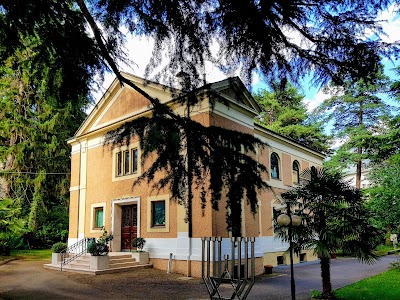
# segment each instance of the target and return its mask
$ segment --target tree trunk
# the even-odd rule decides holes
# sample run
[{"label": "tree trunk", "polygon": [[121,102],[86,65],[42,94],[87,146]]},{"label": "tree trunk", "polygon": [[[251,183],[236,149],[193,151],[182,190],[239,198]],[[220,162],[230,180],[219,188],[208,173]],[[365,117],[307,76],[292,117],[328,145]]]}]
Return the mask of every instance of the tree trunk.
[{"label": "tree trunk", "polygon": [[333,297],[332,290],[331,280],[330,275],[330,258],[328,257],[321,257],[320,263],[321,267],[322,287],[322,296],[327,298],[330,299]]},{"label": "tree trunk", "polygon": [[[361,174],[362,162],[360,158],[358,162],[357,160],[356,171],[356,188],[359,189],[361,188]],[[357,150],[358,155],[361,156],[362,152],[362,148],[360,147],[358,147]]]}]

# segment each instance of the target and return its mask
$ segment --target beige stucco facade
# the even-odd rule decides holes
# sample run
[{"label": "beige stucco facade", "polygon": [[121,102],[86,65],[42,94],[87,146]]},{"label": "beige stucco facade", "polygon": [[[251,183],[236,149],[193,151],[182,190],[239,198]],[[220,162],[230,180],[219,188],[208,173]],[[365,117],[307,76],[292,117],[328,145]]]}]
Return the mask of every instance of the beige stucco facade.
[{"label": "beige stucco facade", "polygon": [[[139,160],[138,169],[125,176],[119,176],[117,154],[136,150],[140,160],[140,146],[137,139],[131,140],[129,145],[114,150],[104,144],[104,135],[110,130],[138,117],[151,115],[151,104],[141,95],[127,86],[122,87],[115,80],[106,93],[93,110],[69,143],[71,147],[71,176],[70,199],[69,244],[72,244],[83,238],[98,237],[102,234],[102,229],[98,227],[97,210],[102,212],[104,228],[115,236],[111,246],[111,251],[121,251],[123,235],[122,231],[123,209],[130,205],[136,207],[137,236],[144,237],[147,242],[145,248],[150,254],[150,259],[155,268],[166,269],[171,252],[173,257],[172,271],[193,276],[201,276],[201,237],[206,236],[229,237],[225,220],[226,213],[223,201],[219,204],[220,211],[213,211],[209,202],[203,210],[198,190],[194,189],[192,231],[192,238],[188,238],[188,226],[185,222],[185,209],[170,199],[169,190],[154,191],[145,183],[133,186],[133,182],[149,164],[141,166]],[[266,142],[270,146],[257,151],[257,160],[269,168],[271,153],[276,153],[279,157],[280,178],[273,179],[269,174],[263,175],[265,180],[273,189],[260,192],[257,213],[253,215],[247,205],[243,203],[242,224],[242,235],[256,237],[257,271],[261,274],[263,264],[276,265],[277,257],[287,249],[287,245],[281,243],[274,238],[272,217],[277,194],[293,187],[292,166],[294,161],[298,162],[302,170],[308,167],[322,165],[323,156],[319,153],[254,124],[254,118],[259,112],[259,108],[241,82],[237,79],[218,82],[209,87],[217,92],[224,101],[218,101],[212,106],[206,97],[192,110],[191,117],[198,122],[206,126],[214,125],[251,134]],[[145,84],[141,78],[126,74],[132,81],[143,89],[150,95],[169,105],[177,112],[183,112],[183,108],[175,103],[170,92],[164,86],[157,84]],[[162,226],[154,225],[152,210],[159,201],[165,206],[165,219]],[[312,255],[307,254],[307,260],[311,260]]]}]

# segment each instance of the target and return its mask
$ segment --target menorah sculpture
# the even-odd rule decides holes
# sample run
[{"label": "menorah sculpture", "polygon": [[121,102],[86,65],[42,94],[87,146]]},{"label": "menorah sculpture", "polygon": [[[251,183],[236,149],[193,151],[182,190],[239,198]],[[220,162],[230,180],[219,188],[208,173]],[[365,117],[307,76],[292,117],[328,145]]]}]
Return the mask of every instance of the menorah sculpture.
[{"label": "menorah sculpture", "polygon": [[[231,238],[231,258],[229,267],[229,255],[224,255],[224,260],[222,260],[222,237],[202,237],[202,277],[210,297],[210,299],[218,299],[222,300],[235,299],[246,299],[255,281],[255,255],[254,247],[255,237],[235,237]],[[232,287],[233,291],[230,297],[222,297],[220,289],[222,283],[229,283]],[[249,255],[249,242],[250,244],[250,258]]]}]

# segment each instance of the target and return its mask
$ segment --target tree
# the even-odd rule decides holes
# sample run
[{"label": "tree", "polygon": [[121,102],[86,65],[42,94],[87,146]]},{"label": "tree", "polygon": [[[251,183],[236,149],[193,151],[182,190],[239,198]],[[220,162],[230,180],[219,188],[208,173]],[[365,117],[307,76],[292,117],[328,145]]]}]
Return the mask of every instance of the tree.
[{"label": "tree", "polygon": [[[334,298],[330,277],[330,255],[341,248],[346,254],[355,256],[362,261],[371,262],[377,258],[373,251],[376,245],[376,240],[380,235],[380,231],[369,223],[370,214],[364,206],[364,202],[360,191],[351,187],[344,181],[339,173],[331,173],[324,169],[311,168],[306,170],[302,174],[303,181],[300,186],[290,191],[281,194],[285,203],[302,218],[302,226],[293,228],[294,243],[297,251],[301,249],[313,249],[320,259],[323,292],[322,296],[330,299]],[[280,235],[286,242],[288,237],[283,229]]]},{"label": "tree", "polygon": [[375,126],[380,122],[390,118],[390,107],[379,97],[378,93],[384,91],[388,79],[381,74],[378,78],[367,77],[357,81],[347,80],[341,85],[331,84],[328,89],[333,96],[325,101],[316,109],[316,113],[320,115],[325,122],[332,120],[334,121],[332,130],[335,135],[335,137],[344,141],[335,154],[327,164],[330,167],[342,169],[352,165],[356,167],[356,187],[360,188],[362,164],[367,162],[371,155],[376,149],[372,148],[371,140],[374,139],[373,132]]},{"label": "tree", "polygon": [[[0,49],[0,175],[3,181],[2,197],[12,199],[21,210],[21,216],[27,219],[27,226],[29,230],[29,237],[38,241],[38,246],[48,245],[66,237],[67,228],[70,157],[70,151],[66,141],[75,131],[85,116],[81,109],[89,103],[88,93],[91,82],[86,75],[89,62],[83,64],[78,55],[75,63],[67,56],[62,57],[42,41],[37,35],[25,35],[21,32],[18,36],[18,42],[13,49],[4,47]],[[0,20],[4,20],[4,14],[0,10]],[[77,79],[80,70],[81,77]]]},{"label": "tree", "polygon": [[275,132],[291,138],[311,148],[324,152],[328,151],[327,145],[328,137],[323,132],[323,128],[321,122],[313,122],[307,112],[307,109],[303,102],[304,96],[300,94],[298,90],[289,83],[284,80],[282,84],[275,83],[271,84],[272,91],[262,90],[253,95],[258,104],[262,107],[263,113],[256,118],[256,122]]},{"label": "tree", "polygon": [[399,200],[400,196],[400,157],[398,154],[391,157],[373,168],[368,178],[371,186],[365,190],[365,194],[368,198],[366,205],[373,215],[373,220],[378,227],[385,229],[388,233],[392,232],[399,233],[400,227],[400,204]]},{"label": "tree", "polygon": [[[19,37],[38,37],[41,43],[41,62],[50,62],[53,54],[60,68],[55,72],[65,84],[65,91],[56,85],[58,99],[76,103],[87,94],[88,86],[94,75],[109,68],[114,72],[121,83],[128,85],[146,97],[157,109],[161,118],[174,120],[181,128],[179,140],[183,141],[184,134],[190,131],[189,120],[182,119],[123,76],[119,71],[116,61],[125,58],[120,47],[124,37],[119,30],[122,24],[133,34],[151,36],[155,39],[153,58],[147,70],[147,75],[157,67],[164,49],[168,49],[168,63],[157,78],[165,77],[164,82],[175,83],[177,73],[182,71],[187,73],[194,88],[201,86],[205,60],[219,61],[221,68],[228,72],[241,67],[244,77],[249,79],[256,68],[268,78],[286,77],[294,80],[312,70],[316,82],[322,83],[332,78],[339,79],[336,74],[343,73],[356,78],[365,73],[374,74],[381,54],[388,55],[398,50],[396,45],[385,45],[379,41],[358,39],[369,29],[378,35],[382,32],[375,18],[378,12],[392,3],[388,1],[308,1],[291,4],[282,0],[273,2],[261,1],[153,1],[149,2],[117,0],[90,1],[88,7],[84,0],[68,1],[12,1],[2,0],[0,4],[0,56],[2,61],[24,45]],[[300,33],[302,43],[293,43],[290,38],[290,30]],[[219,52],[215,60],[211,48],[213,40],[219,43]],[[194,126],[199,137],[206,136],[206,129]],[[233,147],[234,157],[240,157],[240,148]],[[94,34],[89,36],[86,31],[86,21]],[[254,141],[244,147],[251,148],[250,144],[258,144]],[[232,173],[236,180],[241,177]],[[196,101],[196,97],[189,97],[192,101]],[[31,59],[34,66],[37,60]]]}]

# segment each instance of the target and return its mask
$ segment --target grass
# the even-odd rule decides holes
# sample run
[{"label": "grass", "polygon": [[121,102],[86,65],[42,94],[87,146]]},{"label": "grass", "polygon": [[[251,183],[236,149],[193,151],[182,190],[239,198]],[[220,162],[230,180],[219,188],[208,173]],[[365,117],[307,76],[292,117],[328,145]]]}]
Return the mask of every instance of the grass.
[{"label": "grass", "polygon": [[[387,255],[389,251],[396,249],[391,245],[380,245],[376,247],[375,254],[379,256]],[[348,255],[342,252],[344,251],[338,249],[336,253],[338,257],[348,257]]]},{"label": "grass", "polygon": [[348,300],[396,300],[400,299],[400,269],[393,269],[380,274],[360,281],[348,286],[342,288],[335,291],[335,295],[341,299]]},{"label": "grass", "polygon": [[11,251],[11,256],[7,258],[16,257],[17,259],[32,260],[51,260],[51,256],[52,250],[50,249],[43,249],[39,250],[15,250]]},{"label": "grass", "polygon": [[396,249],[391,245],[380,245],[376,248],[375,253],[379,256],[387,255],[389,251]]}]

